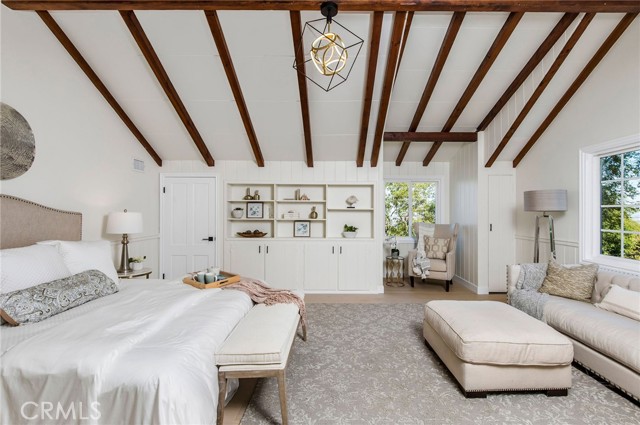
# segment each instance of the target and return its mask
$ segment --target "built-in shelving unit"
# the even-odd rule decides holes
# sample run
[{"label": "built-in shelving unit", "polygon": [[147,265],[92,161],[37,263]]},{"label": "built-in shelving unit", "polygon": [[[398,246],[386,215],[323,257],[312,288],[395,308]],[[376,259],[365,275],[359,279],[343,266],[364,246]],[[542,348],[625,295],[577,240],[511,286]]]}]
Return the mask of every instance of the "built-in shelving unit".
[{"label": "built-in shelving unit", "polygon": [[[227,183],[226,192],[227,217],[226,235],[227,239],[246,239],[236,235],[240,232],[257,230],[268,234],[263,238],[292,239],[317,239],[342,238],[342,231],[345,224],[358,227],[357,239],[372,239],[374,234],[374,184],[275,184],[234,182]],[[308,238],[294,237],[294,226],[296,221],[308,221],[310,225],[310,234]],[[349,208],[345,200],[351,196],[355,196],[359,199],[354,208]],[[232,218],[232,210],[236,208],[243,208],[242,218]],[[318,215],[316,219],[310,218],[313,206]],[[248,196],[255,197],[256,191],[260,199],[243,199]],[[257,207],[250,210],[252,204]],[[261,208],[262,217],[259,212]]]}]

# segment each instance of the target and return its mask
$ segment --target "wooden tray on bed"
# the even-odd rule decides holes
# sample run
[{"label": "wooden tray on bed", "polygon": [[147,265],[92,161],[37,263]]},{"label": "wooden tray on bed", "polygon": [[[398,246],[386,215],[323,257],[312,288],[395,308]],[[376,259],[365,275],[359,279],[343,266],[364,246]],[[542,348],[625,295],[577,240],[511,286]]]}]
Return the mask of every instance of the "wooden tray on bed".
[{"label": "wooden tray on bed", "polygon": [[226,286],[239,281],[241,276],[227,272],[221,271],[219,274],[225,276],[225,279],[210,283],[202,283],[194,280],[192,276],[188,276],[183,279],[183,283],[188,284],[197,288],[202,289],[218,288]]}]

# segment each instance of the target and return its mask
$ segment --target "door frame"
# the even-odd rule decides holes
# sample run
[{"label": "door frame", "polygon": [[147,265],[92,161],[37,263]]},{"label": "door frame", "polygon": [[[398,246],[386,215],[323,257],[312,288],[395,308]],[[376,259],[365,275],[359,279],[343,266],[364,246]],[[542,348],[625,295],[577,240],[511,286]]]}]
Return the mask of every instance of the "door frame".
[{"label": "door frame", "polygon": [[159,198],[160,217],[159,218],[159,272],[159,278],[162,278],[165,271],[162,260],[164,257],[163,236],[164,220],[164,202],[163,189],[168,179],[175,178],[211,178],[215,179],[216,196],[215,197],[216,204],[215,208],[216,212],[216,239],[215,243],[216,253],[216,264],[222,266],[222,247],[223,231],[222,221],[223,208],[221,196],[222,186],[222,179],[220,173],[216,172],[206,173],[187,173],[174,172],[170,173],[160,173]]}]

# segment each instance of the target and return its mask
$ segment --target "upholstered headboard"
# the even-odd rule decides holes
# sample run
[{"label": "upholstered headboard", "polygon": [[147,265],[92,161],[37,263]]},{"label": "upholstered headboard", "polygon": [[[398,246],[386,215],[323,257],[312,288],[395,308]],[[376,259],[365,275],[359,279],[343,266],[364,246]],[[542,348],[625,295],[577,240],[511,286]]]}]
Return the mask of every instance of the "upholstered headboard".
[{"label": "upholstered headboard", "polygon": [[55,209],[15,197],[7,195],[0,195],[0,248],[5,249],[26,246],[45,240],[81,240],[82,234],[82,213],[72,212]]}]

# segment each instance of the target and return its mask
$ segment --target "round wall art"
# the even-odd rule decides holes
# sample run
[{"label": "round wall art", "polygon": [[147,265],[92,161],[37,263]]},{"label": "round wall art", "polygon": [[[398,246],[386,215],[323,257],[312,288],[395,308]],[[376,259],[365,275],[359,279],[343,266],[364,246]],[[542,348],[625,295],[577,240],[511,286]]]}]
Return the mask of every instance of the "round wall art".
[{"label": "round wall art", "polygon": [[27,121],[20,113],[10,106],[0,101],[0,180],[6,180],[16,178],[27,172],[33,163],[35,156],[35,140],[31,129]]}]

